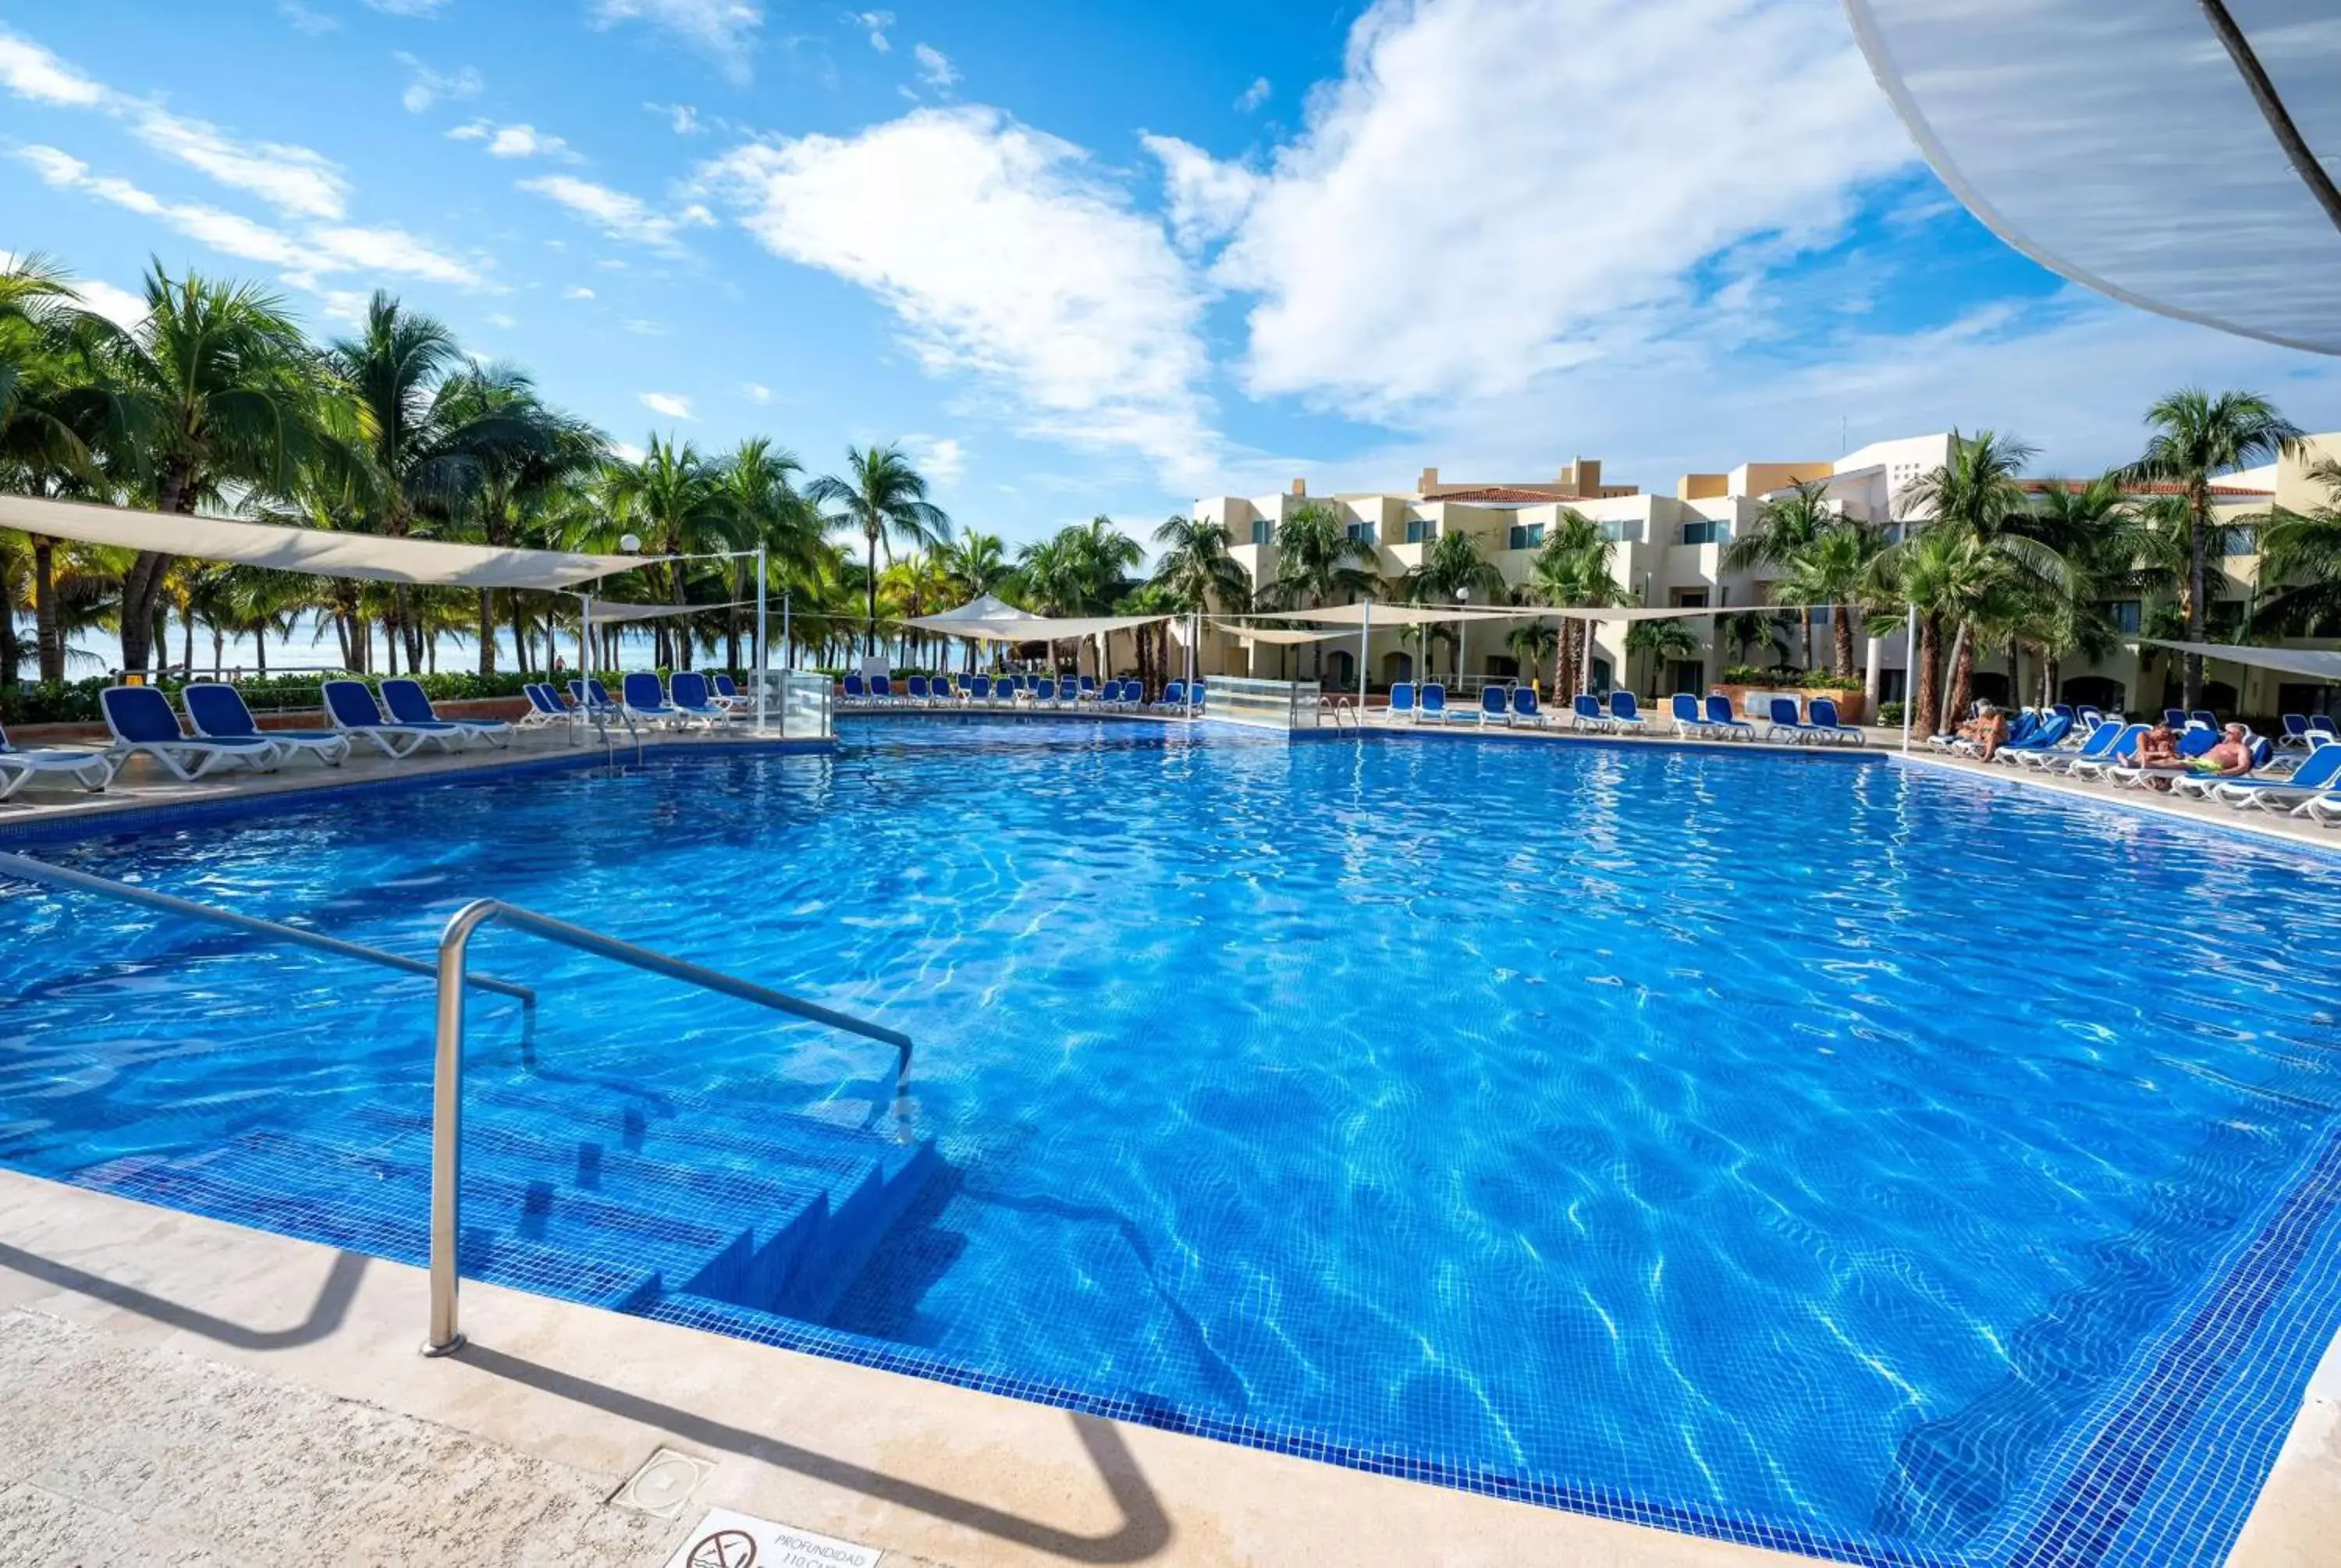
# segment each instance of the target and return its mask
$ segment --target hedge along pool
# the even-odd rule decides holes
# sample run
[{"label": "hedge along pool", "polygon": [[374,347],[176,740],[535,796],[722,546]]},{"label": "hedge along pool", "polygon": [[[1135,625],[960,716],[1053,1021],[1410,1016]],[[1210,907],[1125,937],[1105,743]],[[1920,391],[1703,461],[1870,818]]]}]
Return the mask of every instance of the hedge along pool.
[{"label": "hedge along pool", "polygon": [[[716,1312],[688,1318],[851,1357],[1449,1484],[1860,1562],[2162,1562],[2217,1555],[2233,1538],[2341,1311],[2335,1216],[2336,863],[2318,855],[1862,760],[1605,745],[1264,741],[1112,725],[848,721],[840,754],[661,759],[625,777],[551,772],[305,801],[9,849],[417,955],[466,898],[495,895],[886,1021],[919,1040],[911,1116],[942,1170],[804,1325]],[[0,1161],[85,1182],[144,1161],[191,1170],[258,1128],[394,1160],[375,1111],[427,1104],[428,986],[15,886],[0,906],[8,1018],[0,1057]],[[882,1067],[868,1049],[554,949],[483,935],[474,963],[539,984],[547,1000],[533,1069],[488,997],[475,1000],[474,1067],[527,1129],[530,1083],[707,1107],[816,1107]],[[312,1166],[308,1209],[252,1199],[248,1221],[300,1232],[336,1196]],[[348,1205],[392,1203],[351,1177]]]}]

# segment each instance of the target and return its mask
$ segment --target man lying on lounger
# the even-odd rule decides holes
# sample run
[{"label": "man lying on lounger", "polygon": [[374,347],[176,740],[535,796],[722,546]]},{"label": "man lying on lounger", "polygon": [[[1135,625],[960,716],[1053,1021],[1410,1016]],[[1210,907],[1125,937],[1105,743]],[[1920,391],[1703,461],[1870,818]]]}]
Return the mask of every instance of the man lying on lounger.
[{"label": "man lying on lounger", "polygon": [[2220,741],[2201,756],[2188,760],[2187,766],[2190,771],[2198,775],[2236,778],[2250,773],[2252,759],[2246,726],[2232,722],[2226,726]]}]

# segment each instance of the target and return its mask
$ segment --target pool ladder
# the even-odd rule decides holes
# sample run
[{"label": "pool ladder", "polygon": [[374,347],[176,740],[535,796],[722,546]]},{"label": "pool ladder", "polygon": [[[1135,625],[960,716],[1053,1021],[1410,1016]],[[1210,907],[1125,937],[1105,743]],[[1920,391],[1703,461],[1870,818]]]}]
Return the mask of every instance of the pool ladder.
[{"label": "pool ladder", "polygon": [[461,1349],[457,1242],[460,1233],[463,1041],[466,994],[475,988],[512,997],[523,1004],[523,1041],[533,1043],[538,1010],[534,988],[468,970],[468,942],[480,927],[501,924],[577,950],[894,1047],[897,1054],[894,1085],[897,1100],[905,1093],[914,1045],[907,1034],[732,976],[496,899],[476,899],[454,913],[443,930],[434,963],[241,914],[12,853],[0,852],[0,875],[63,890],[91,894],[413,975],[435,978],[432,1190],[430,1228],[430,1324],[423,1354],[439,1357]]},{"label": "pool ladder", "polygon": [[1346,724],[1362,733],[1364,722],[1362,710],[1347,697],[1320,697],[1320,718],[1330,715],[1332,727],[1338,730]]}]

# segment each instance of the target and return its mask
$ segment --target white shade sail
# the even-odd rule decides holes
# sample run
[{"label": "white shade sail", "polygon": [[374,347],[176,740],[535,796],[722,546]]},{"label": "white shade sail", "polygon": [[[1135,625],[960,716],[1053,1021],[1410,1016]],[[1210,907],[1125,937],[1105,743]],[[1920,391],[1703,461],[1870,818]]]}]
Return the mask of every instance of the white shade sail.
[{"label": "white shade sail", "polygon": [[1257,613],[1251,618],[1355,627],[1367,624],[1377,627],[1439,623],[1449,624],[1461,620],[1559,619],[1593,621],[1636,621],[1705,617],[1748,612],[1799,612],[1809,607],[1763,603],[1734,606],[1562,608],[1530,605],[1443,607],[1397,603],[1340,606],[1318,610]]},{"label": "white shade sail", "polygon": [[934,633],[968,638],[978,641],[1014,643],[1075,640],[1152,624],[1170,618],[1163,616],[1137,616],[1059,619],[1037,617],[1017,610],[1017,619],[980,619],[956,620],[948,615],[909,619],[900,623]]},{"label": "white shade sail", "polygon": [[1213,624],[1216,629],[1232,634],[1245,641],[1270,645],[1302,645],[1320,641],[1347,639],[1351,635],[1348,630],[1340,629],[1310,631],[1289,628],[1250,627],[1215,619]]},{"label": "white shade sail", "polygon": [[923,619],[927,622],[949,621],[952,622],[1015,620],[1031,619],[1031,612],[1011,605],[990,593],[985,593],[964,604]]},{"label": "white shade sail", "polygon": [[2305,675],[2320,680],[2341,682],[2341,650],[2291,649],[2198,643],[2142,638],[2137,640],[2142,645],[2157,647],[2216,660]]},{"label": "white shade sail", "polygon": [[628,623],[737,608],[752,608],[756,601],[750,600],[720,604],[702,604],[667,605],[593,602],[589,618],[593,624]]},{"label": "white shade sail", "polygon": [[342,578],[483,588],[560,590],[647,564],[652,558],[489,547],[301,528],[201,516],[196,517],[0,494],[0,526],[61,540]]},{"label": "white shade sail", "polygon": [[2330,178],[2341,157],[2341,29],[2326,0],[1846,0],[1858,40],[1878,80],[1933,168],[1974,214],[2010,244],[2067,278],[2147,310],[2326,354],[2341,352],[2341,201]]}]

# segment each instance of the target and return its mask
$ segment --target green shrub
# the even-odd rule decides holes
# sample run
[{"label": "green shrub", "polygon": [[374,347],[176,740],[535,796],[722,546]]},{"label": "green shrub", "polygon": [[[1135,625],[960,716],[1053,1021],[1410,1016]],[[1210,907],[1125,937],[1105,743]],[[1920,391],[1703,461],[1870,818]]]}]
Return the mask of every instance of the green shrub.
[{"label": "green shrub", "polygon": [[1876,721],[1881,728],[1898,728],[1903,721],[1906,705],[1903,701],[1886,701],[1879,705]]}]

